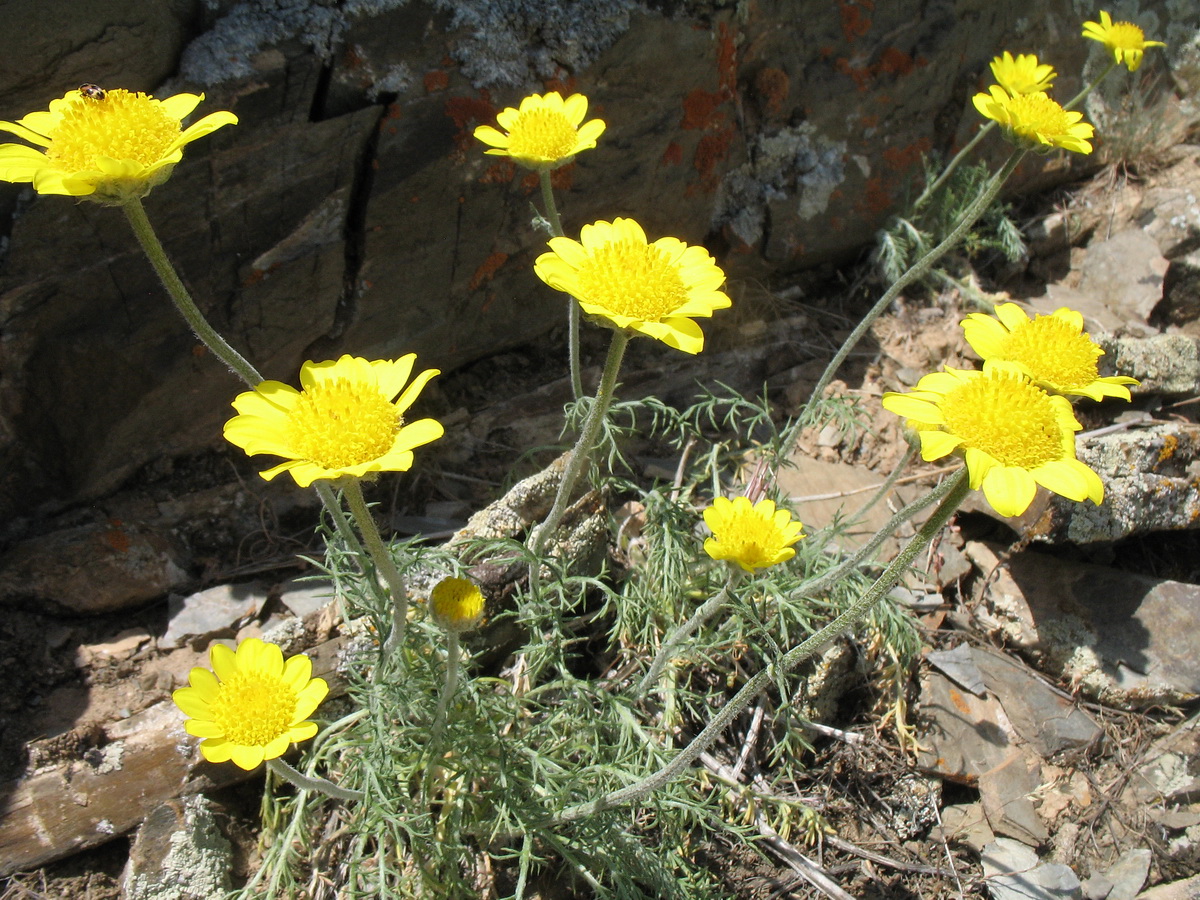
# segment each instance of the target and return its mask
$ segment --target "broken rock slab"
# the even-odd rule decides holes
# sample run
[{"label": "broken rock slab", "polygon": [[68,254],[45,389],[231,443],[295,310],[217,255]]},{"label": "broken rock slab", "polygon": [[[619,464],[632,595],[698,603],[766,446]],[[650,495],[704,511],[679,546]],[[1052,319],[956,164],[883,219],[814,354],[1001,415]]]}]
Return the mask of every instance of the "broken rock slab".
[{"label": "broken rock slab", "polygon": [[123,876],[123,897],[127,900],[218,900],[225,897],[231,885],[230,876],[233,860],[232,847],[217,826],[213,804],[200,795],[193,794],[165,802],[149,813],[138,830]]},{"label": "broken rock slab", "polygon": [[180,647],[190,639],[227,632],[232,634],[236,626],[258,613],[268,598],[268,586],[261,582],[219,585],[182,598],[172,597],[169,602],[169,624],[161,642],[162,646],[170,648]]},{"label": "broken rock slab", "polygon": [[981,859],[986,883],[993,900],[1082,900],[1082,891],[1079,879],[1069,867],[1060,863],[1042,863],[1034,850],[1018,841],[1006,838],[998,838],[984,848]]},{"label": "broken rock slab", "polygon": [[[1200,619],[1200,586],[1149,577],[1096,565],[1077,563],[1033,552],[1015,554],[986,585],[986,595],[976,598],[975,615],[983,625],[1036,656],[1040,667],[1090,697],[1128,709],[1184,703],[1200,695],[1200,655],[1196,651],[1195,622]],[[967,552],[984,575],[992,572],[1000,562],[994,550],[980,542],[968,543]]]},{"label": "broken rock slab", "polygon": [[1094,241],[1088,246],[1080,266],[1080,292],[1095,297],[1122,319],[1147,322],[1163,296],[1163,284],[1168,265],[1155,240],[1139,227],[1122,231],[1103,241]]}]

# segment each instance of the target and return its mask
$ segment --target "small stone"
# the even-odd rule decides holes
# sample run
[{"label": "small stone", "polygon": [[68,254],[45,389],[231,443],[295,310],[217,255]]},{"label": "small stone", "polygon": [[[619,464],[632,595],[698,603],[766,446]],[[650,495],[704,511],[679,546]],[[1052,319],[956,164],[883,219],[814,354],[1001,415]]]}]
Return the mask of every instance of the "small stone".
[{"label": "small stone", "polygon": [[238,623],[256,614],[267,598],[266,586],[258,582],[241,584],[222,585],[182,598],[172,598],[168,604],[170,621],[162,640],[163,647],[180,647],[188,638],[203,637],[221,632],[228,632]]}]

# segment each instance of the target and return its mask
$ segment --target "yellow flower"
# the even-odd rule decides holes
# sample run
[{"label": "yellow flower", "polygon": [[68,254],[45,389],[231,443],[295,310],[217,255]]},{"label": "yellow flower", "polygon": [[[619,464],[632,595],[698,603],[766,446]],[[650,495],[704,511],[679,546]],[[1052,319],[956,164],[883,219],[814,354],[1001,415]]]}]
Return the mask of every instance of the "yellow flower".
[{"label": "yellow flower", "polygon": [[1054,68],[1048,64],[1040,64],[1035,54],[1020,54],[1014,58],[1010,52],[1005,51],[1002,56],[994,58],[990,65],[995,81],[1011,95],[1049,91],[1056,74]]},{"label": "yellow flower", "polygon": [[703,350],[704,335],[691,317],[710,317],[714,310],[731,306],[730,298],[719,290],[726,277],[711,255],[701,246],[690,246],[675,238],[663,237],[650,244],[641,226],[632,219],[617,218],[611,223],[602,220],[582,228],[580,242],[564,237],[551,238],[548,243],[552,251],[539,256],[534,265],[536,275],[549,285],[574,296],[584,312],[607,320],[615,328],[637,331],[693,355]]},{"label": "yellow flower", "polygon": [[1101,10],[1099,23],[1089,21],[1084,23],[1082,36],[1098,41],[1106,46],[1112,53],[1117,64],[1125,64],[1131,72],[1136,71],[1141,65],[1145,48],[1151,47],[1166,47],[1165,43],[1158,41],[1147,41],[1141,28],[1129,22],[1113,22],[1108,12]]},{"label": "yellow flower", "polygon": [[1108,396],[1131,400],[1127,385],[1138,384],[1137,380],[1126,376],[1098,376],[1097,360],[1105,353],[1083,330],[1083,315],[1064,306],[1048,316],[1038,314],[1033,320],[1015,303],[1005,303],[995,306],[996,318],[979,312],[971,314],[961,323],[970,347],[985,360],[1016,369],[1041,387],[1056,393],[1083,396],[1099,401]]},{"label": "yellow flower", "polygon": [[509,156],[526,167],[534,169],[552,169],[568,163],[578,152],[593,148],[606,126],[602,120],[594,119],[582,124],[588,105],[587,97],[576,93],[564,100],[558,92],[549,92],[543,96],[535,94],[522,99],[519,109],[507,108],[497,115],[497,122],[507,133],[502,132],[491,126],[479,126],[474,133],[475,138],[495,149],[486,150],[487,154]]},{"label": "yellow flower", "polygon": [[458,632],[467,631],[475,627],[482,619],[485,602],[479,588],[472,582],[466,579],[455,577],[448,577],[439,582],[432,591],[430,597],[430,606],[435,619],[445,630]]},{"label": "yellow flower", "polygon": [[997,121],[1016,141],[1031,149],[1044,150],[1053,146],[1084,154],[1093,152],[1088,139],[1095,133],[1092,125],[1082,121],[1082,112],[1065,110],[1044,92],[1011,95],[998,85],[993,85],[987,93],[977,93],[973,99],[974,106],[983,116]]},{"label": "yellow flower", "polygon": [[988,503],[1002,516],[1020,516],[1032,502],[1038,484],[1079,503],[1088,498],[1098,505],[1104,497],[1103,483],[1096,473],[1075,458],[1074,432],[1081,429],[1067,398],[1048,394],[1019,374],[985,362],[983,371],[948,369],[924,376],[910,393],[884,393],[882,403],[885,409],[907,418],[919,431],[923,460],[933,461],[959,451],[965,459],[972,490],[981,488]]},{"label": "yellow flower", "polygon": [[238,645],[236,652],[223,644],[214,644],[210,651],[211,670],[199,667],[191,668],[188,687],[173,691],[173,701],[189,718],[184,725],[187,733],[204,739],[199,746],[204,759],[216,763],[231,761],[249,771],[264,761],[279,757],[294,743],[312,738],[318,730],[316,723],[308,719],[328,693],[328,685],[322,678],[311,678],[312,661],[302,653],[284,661],[280,647],[251,637]]},{"label": "yellow flower", "polygon": [[801,522],[793,521],[789,512],[776,507],[771,499],[763,499],[752,506],[749,499],[743,496],[732,500],[717,496],[703,514],[705,522],[714,534],[705,541],[704,549],[712,559],[727,560],[748,572],[778,564],[792,558],[796,552],[791,546],[803,537]]},{"label": "yellow flower", "polygon": [[11,132],[43,149],[17,144],[0,144],[0,179],[12,182],[31,182],[38,193],[81,196],[109,205],[118,205],[132,198],[142,198],[169,177],[175,164],[179,162],[185,145],[225,125],[238,123],[235,115],[226,111],[211,113],[184,130],[181,123],[203,99],[203,95],[179,94],[160,101],[140,92],[117,89],[105,91],[93,85],[84,85],[86,94],[76,89],[50,102],[48,111],[34,112],[15,122],[0,121],[0,131]]},{"label": "yellow flower", "polygon": [[241,393],[232,404],[239,414],[226,423],[224,437],[251,455],[263,453],[284,457],[287,461],[259,474],[268,481],[283,471],[290,471],[299,486],[308,487],[314,480],[359,477],[372,472],[409,470],[413,461],[412,449],[442,437],[444,427],[435,420],[426,418],[406,425],[402,416],[428,381],[440,372],[433,369],[423,371],[406,386],[416,355],[409,354],[399,359],[371,361],[346,355],[335,361],[305,362],[300,371],[301,391],[278,381],[264,381],[252,391]]}]

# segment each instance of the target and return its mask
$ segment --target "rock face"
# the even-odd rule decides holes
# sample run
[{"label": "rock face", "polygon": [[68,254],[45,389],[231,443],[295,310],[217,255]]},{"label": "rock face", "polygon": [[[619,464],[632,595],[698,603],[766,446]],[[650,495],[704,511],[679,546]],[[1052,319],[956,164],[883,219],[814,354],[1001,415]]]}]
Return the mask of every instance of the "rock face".
[{"label": "rock face", "polygon": [[[555,175],[567,231],[599,218],[633,215],[653,237],[668,233],[710,246],[735,283],[852,255],[895,210],[925,153],[950,151],[978,126],[969,96],[988,83],[987,62],[1002,49],[1039,52],[1059,68],[1058,94],[1069,97],[1102,61],[1099,47],[1079,39],[1080,18],[1068,0],[1040,4],[1035,15],[981,0],[890,3],[763,0],[743,6],[690,1],[647,8],[624,0],[515,0],[192,3],[175,0],[88,6],[54,0],[7,36],[21,81],[0,75],[0,118],[16,119],[84,80],[166,94],[202,88],[209,96],[198,113],[231,108],[242,121],[192,145],[172,178],[147,199],[148,213],[206,316],[269,377],[293,380],[301,361],[350,353],[378,357],[417,351],[421,363],[446,370],[537,336],[560,322],[562,300],[531,275],[545,236],[529,224],[537,180],[500,157],[485,156],[470,132],[531,90],[582,91],[609,127],[598,147]],[[190,337],[140,253],[120,212],[2,185],[0,209],[13,209],[0,285],[0,513],[6,519],[41,499],[67,504],[104,495],[149,462],[214,447],[239,384]],[[1195,29],[1195,9],[1172,19],[1164,2],[1149,5],[1139,20],[1155,36],[1182,47]],[[1048,165],[1063,174],[1063,161],[1038,157],[1019,172],[1026,184]],[[994,140],[984,153],[996,160],[1006,150]]]}]

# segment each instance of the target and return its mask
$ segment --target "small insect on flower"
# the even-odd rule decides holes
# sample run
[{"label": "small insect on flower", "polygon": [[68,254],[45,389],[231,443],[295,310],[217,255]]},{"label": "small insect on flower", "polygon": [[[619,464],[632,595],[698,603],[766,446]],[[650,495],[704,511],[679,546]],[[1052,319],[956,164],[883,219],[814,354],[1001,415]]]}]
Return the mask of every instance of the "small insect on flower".
[{"label": "small insect on flower", "polygon": [[84,83],[79,86],[79,92],[86,98],[96,101],[101,101],[107,98],[107,91],[93,83]]}]

